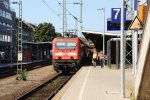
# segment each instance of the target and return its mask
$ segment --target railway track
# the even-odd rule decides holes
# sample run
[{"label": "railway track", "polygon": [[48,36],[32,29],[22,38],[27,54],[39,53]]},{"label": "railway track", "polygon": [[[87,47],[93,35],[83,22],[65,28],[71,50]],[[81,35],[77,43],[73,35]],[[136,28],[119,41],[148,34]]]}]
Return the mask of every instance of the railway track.
[{"label": "railway track", "polygon": [[17,98],[17,100],[35,100],[33,99],[38,100],[51,100],[54,95],[68,82],[72,75],[64,75],[61,73],[59,73],[52,78],[46,81],[42,84],[38,86],[26,93]]},{"label": "railway track", "polygon": [[[10,66],[2,68],[0,68],[0,79],[11,76],[16,74],[16,71],[17,65],[12,67]],[[23,69],[26,69],[28,71],[40,68],[48,65],[49,64],[43,64],[45,63],[39,65],[37,64],[27,64],[23,65]]]}]

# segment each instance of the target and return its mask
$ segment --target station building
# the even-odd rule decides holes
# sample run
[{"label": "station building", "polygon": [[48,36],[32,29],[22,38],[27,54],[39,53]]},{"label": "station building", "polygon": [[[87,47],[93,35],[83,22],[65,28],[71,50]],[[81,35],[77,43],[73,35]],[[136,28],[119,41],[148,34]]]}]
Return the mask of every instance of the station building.
[{"label": "station building", "polygon": [[[16,13],[14,9],[10,7],[10,0],[3,0],[1,1],[0,2],[0,64],[5,63],[17,62],[17,36],[18,32],[17,28],[18,24],[18,19],[16,17]],[[32,42],[33,38],[32,40],[32,36],[31,34],[34,30],[36,26],[31,23],[24,21],[22,21],[22,39],[23,43],[28,42]],[[28,48],[27,44],[23,44],[23,55],[25,55],[27,50],[28,50]]]},{"label": "station building", "polygon": [[16,16],[15,9],[14,11],[11,7],[10,9],[10,1],[8,0],[1,0],[0,5],[0,63],[5,62],[10,62],[10,60],[13,60],[14,54],[13,56],[13,52],[15,52],[17,48],[15,47],[17,47],[16,44],[16,28],[15,30],[16,26]]}]

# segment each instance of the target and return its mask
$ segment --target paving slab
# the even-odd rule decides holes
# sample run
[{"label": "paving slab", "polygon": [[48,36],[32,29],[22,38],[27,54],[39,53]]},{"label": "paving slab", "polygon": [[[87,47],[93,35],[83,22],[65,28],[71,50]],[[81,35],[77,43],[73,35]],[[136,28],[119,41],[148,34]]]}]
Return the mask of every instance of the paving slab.
[{"label": "paving slab", "polygon": [[130,70],[126,70],[126,92],[126,97],[124,98],[121,97],[120,90],[120,70],[110,69],[104,68],[100,68],[98,65],[95,69],[93,66],[84,66],[86,67],[82,67],[80,70],[60,92],[52,99],[55,100],[130,100],[130,95],[132,91],[131,89],[133,89],[134,78],[132,74],[131,75],[132,71]]}]

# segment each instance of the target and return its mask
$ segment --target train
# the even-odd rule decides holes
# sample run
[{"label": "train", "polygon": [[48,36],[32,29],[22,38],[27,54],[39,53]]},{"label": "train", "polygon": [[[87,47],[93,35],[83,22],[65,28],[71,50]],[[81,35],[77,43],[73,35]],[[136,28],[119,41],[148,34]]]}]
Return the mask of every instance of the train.
[{"label": "train", "polygon": [[57,38],[53,39],[52,44],[52,63],[54,67],[54,71],[55,69],[58,73],[59,71],[66,72],[74,71],[80,68],[84,63],[86,59],[86,55],[87,47],[85,43],[79,38],[78,37],[72,38],[67,38],[59,37],[61,38]]}]

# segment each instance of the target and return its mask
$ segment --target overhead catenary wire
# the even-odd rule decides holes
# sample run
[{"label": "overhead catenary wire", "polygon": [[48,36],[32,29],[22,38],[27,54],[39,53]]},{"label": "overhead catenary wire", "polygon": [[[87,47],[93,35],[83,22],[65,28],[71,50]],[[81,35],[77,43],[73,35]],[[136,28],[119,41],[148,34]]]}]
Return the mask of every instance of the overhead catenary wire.
[{"label": "overhead catenary wire", "polygon": [[[67,8],[66,10],[69,14],[70,15],[76,20],[80,23],[81,23],[80,19],[79,21],[78,18],[73,15]],[[63,8],[64,8],[62,4],[57,0],[54,0]]]},{"label": "overhead catenary wire", "polygon": [[62,20],[62,19],[51,7],[47,4],[45,0],[42,0],[42,1],[52,12]]},{"label": "overhead catenary wire", "polygon": [[59,16],[60,15],[56,13],[50,6],[50,4],[49,6],[45,0],[42,0],[42,1],[52,12],[62,20],[64,20]]},{"label": "overhead catenary wire", "polygon": [[[60,15],[56,13],[55,10],[54,10],[49,6],[51,5],[47,5],[49,4],[44,0],[41,1],[52,11],[52,12],[62,20],[64,20],[59,16]],[[70,15],[78,22],[81,23],[80,19],[79,21],[78,18],[73,15],[70,11],[66,9],[66,10],[69,14]],[[63,6],[59,1],[55,0],[63,9],[64,7]],[[75,3],[73,4],[77,4],[79,3]]]}]

